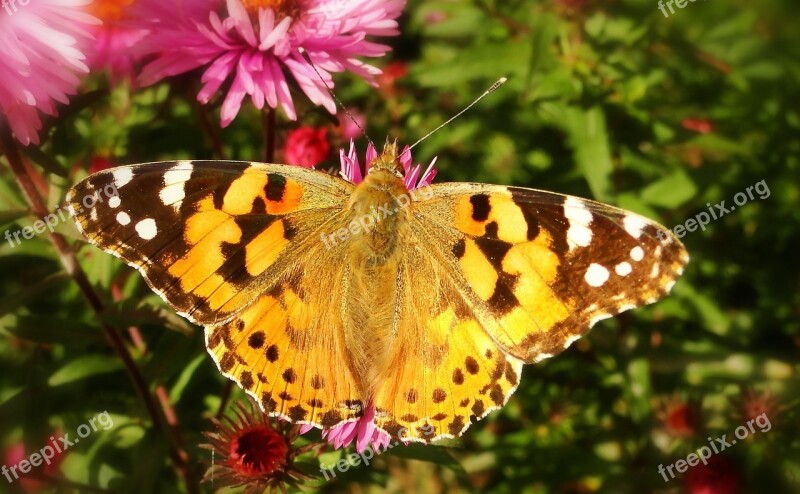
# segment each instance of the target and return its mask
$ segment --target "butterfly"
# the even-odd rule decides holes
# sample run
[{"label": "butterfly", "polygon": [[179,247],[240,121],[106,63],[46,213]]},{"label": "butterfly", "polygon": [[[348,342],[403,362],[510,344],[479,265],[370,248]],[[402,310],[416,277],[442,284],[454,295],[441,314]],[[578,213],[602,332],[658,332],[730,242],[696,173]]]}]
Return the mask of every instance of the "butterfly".
[{"label": "butterfly", "polygon": [[321,171],[288,165],[224,161],[172,161],[119,167],[93,174],[70,189],[68,200],[81,233],[91,242],[139,270],[151,288],[182,316],[205,328],[206,346],[221,372],[254,398],[266,413],[297,423],[329,428],[359,419],[373,406],[375,425],[395,438],[426,443],[442,438],[460,436],[471,424],[504,405],[519,385],[522,365],[539,362],[563,351],[600,320],[657,300],[669,291],[689,260],[686,250],[670,230],[634,213],[589,200],[534,189],[474,183],[440,183],[408,190],[395,143],[387,143],[358,185]]}]

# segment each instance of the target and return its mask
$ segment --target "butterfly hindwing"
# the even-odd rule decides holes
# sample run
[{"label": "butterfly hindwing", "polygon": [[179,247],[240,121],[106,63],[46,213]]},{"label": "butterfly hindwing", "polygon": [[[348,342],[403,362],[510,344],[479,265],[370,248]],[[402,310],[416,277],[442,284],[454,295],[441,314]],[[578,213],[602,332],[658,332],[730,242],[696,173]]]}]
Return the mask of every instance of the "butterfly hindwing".
[{"label": "butterfly hindwing", "polygon": [[397,300],[396,337],[389,353],[375,398],[377,425],[393,436],[411,441],[427,443],[442,438],[460,436],[470,424],[505,404],[519,384],[522,362],[504,352],[482,327],[443,264],[429,253],[426,237],[414,236],[405,247],[398,271],[399,296]]},{"label": "butterfly hindwing", "polygon": [[[340,423],[356,419],[363,415],[364,403],[345,343],[342,304],[343,285],[347,282],[344,259],[340,258],[341,252],[311,247],[308,251],[298,253],[295,263],[281,275],[273,287],[229,322],[206,328],[207,346],[223,374],[239,383],[246,392],[255,398],[265,412],[288,419],[295,423],[307,423],[322,427],[332,427]],[[329,272],[332,265],[337,271]]]}]

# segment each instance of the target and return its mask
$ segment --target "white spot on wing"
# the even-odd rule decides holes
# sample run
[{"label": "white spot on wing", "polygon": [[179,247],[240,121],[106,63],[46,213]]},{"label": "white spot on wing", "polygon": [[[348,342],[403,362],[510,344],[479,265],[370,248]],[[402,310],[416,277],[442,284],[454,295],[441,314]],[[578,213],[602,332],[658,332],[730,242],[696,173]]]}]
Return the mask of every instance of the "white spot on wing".
[{"label": "white spot on wing", "polygon": [[639,238],[642,234],[642,230],[647,224],[644,219],[637,215],[630,214],[624,217],[623,222],[624,227],[627,233],[628,233],[635,238]]},{"label": "white spot on wing", "polygon": [[632,266],[627,262],[621,262],[615,267],[615,271],[618,275],[623,277],[626,276],[632,272]]},{"label": "white spot on wing", "polygon": [[116,217],[118,223],[124,226],[128,225],[131,221],[129,215],[125,212],[119,212]]},{"label": "white spot on wing", "polygon": [[137,232],[140,237],[145,240],[149,240],[155,237],[157,233],[157,229],[155,221],[151,218],[147,218],[138,222],[135,227]]},{"label": "white spot on wing", "polygon": [[650,276],[653,278],[657,277],[659,275],[660,271],[660,267],[658,263],[654,263],[653,266]]},{"label": "white spot on wing", "polygon": [[118,189],[122,187],[131,181],[133,177],[133,171],[129,168],[123,167],[115,169],[112,173],[115,187]]},{"label": "white spot on wing", "polygon": [[591,213],[580,199],[573,197],[568,197],[564,204],[564,213],[569,222],[569,229],[567,233],[567,238],[570,252],[579,246],[584,248],[590,244],[592,237],[592,232],[589,227],[593,218]]},{"label": "white spot on wing", "polygon": [[609,318],[613,316],[612,315],[607,313],[601,313],[603,314],[598,314],[593,317],[590,321],[589,326],[592,327],[598,322]]},{"label": "white spot on wing", "polygon": [[566,349],[571,346],[574,342],[581,338],[581,336],[579,335],[573,335],[568,337],[564,344],[564,349]]},{"label": "white spot on wing", "polygon": [[644,250],[639,246],[635,246],[637,247],[632,248],[630,252],[630,257],[635,261],[641,261],[644,257]]},{"label": "white spot on wing", "polygon": [[192,173],[193,167],[189,161],[181,161],[164,174],[164,187],[159,193],[159,197],[164,205],[170,205],[177,210],[181,207],[181,203],[185,196],[185,183],[189,180]]},{"label": "white spot on wing", "polygon": [[588,268],[585,274],[584,279],[590,286],[599,287],[605,283],[609,277],[609,273],[607,269],[600,265],[593,262]]},{"label": "white spot on wing", "polygon": [[114,208],[118,208],[121,203],[119,196],[113,196],[109,198],[108,203],[109,207]]}]

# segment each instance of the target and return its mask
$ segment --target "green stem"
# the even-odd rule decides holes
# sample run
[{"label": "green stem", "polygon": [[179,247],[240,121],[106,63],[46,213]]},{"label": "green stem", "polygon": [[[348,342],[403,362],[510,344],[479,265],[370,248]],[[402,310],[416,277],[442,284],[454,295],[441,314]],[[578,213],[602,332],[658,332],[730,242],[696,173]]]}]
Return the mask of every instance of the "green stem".
[{"label": "green stem", "polygon": [[[101,321],[101,326],[107,343],[122,361],[135,390],[143,402],[155,428],[161,433],[164,429],[159,410],[144,378],[118,331]],[[31,208],[31,212],[37,217],[42,218],[48,214],[48,210],[20,156],[16,142],[4,117],[0,116],[0,144],[12,171]],[[90,306],[98,316],[104,312],[104,304],[80,266],[74,253],[61,234],[52,232],[48,235],[66,271],[73,279]],[[170,456],[183,477],[189,493],[199,493],[199,486],[190,473],[188,465],[184,460],[186,453],[178,449],[171,434],[167,434],[170,439]]]}]

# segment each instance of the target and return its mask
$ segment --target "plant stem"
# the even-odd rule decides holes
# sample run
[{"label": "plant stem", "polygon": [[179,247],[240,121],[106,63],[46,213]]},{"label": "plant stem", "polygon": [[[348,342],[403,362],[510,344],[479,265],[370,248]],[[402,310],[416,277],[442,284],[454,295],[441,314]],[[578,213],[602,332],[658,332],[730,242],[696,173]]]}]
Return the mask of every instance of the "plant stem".
[{"label": "plant stem", "polygon": [[[20,156],[16,142],[5,119],[0,116],[0,145],[9,163],[11,169],[31,208],[31,212],[37,217],[42,218],[48,214],[48,210]],[[122,361],[136,391],[143,402],[155,428],[160,432],[164,430],[159,411],[153,396],[150,392],[147,383],[117,330],[101,321],[100,326],[109,345]],[[52,232],[48,235],[65,269],[75,282],[91,307],[98,316],[104,312],[104,304],[80,266],[74,253],[61,234]],[[183,477],[189,493],[199,493],[199,485],[190,473],[188,465],[184,460],[186,453],[179,450],[175,444],[172,435],[168,434],[170,441],[170,456]]]},{"label": "plant stem", "polygon": [[214,127],[212,123],[205,105],[204,105],[193,98],[193,104],[195,107],[200,125],[203,130],[211,140],[211,144],[217,159],[227,160],[221,139]]},{"label": "plant stem", "polygon": [[274,163],[275,157],[275,138],[276,117],[274,108],[269,107],[264,115],[265,148],[265,162],[270,163]]}]

